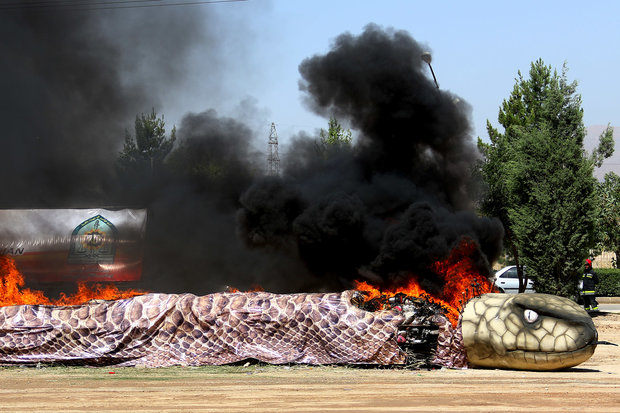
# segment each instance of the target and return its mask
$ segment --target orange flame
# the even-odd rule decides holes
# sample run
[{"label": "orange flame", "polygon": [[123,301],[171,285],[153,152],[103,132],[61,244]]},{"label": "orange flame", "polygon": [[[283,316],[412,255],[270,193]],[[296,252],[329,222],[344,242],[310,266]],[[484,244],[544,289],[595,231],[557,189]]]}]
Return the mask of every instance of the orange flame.
[{"label": "orange flame", "polygon": [[415,297],[422,297],[432,302],[442,305],[446,310],[446,315],[453,325],[456,326],[462,308],[471,298],[486,293],[494,291],[493,284],[485,277],[478,272],[472,260],[477,247],[474,241],[467,239],[463,239],[456,248],[452,250],[450,256],[444,260],[435,262],[430,268],[444,280],[444,286],[442,290],[437,296],[433,296],[418,285],[416,276],[412,275],[405,285],[385,290],[381,290],[365,282],[355,281],[355,289],[365,292],[368,300],[384,296],[388,298],[400,293]]},{"label": "orange flame", "polygon": [[62,293],[58,299],[54,300],[50,299],[41,291],[24,288],[25,282],[24,276],[19,272],[13,259],[4,255],[0,255],[0,306],[20,305],[29,304],[54,305],[75,305],[84,303],[94,299],[113,300],[127,298],[144,294],[144,292],[136,290],[119,290],[116,286],[96,284],[90,288],[85,282],[78,282],[78,290],[76,293],[69,295]]},{"label": "orange flame", "polygon": [[[265,290],[260,285],[254,284],[250,289],[245,291],[246,292],[262,292]],[[230,286],[226,286],[226,292],[231,293],[237,293],[241,291],[238,288]]]}]

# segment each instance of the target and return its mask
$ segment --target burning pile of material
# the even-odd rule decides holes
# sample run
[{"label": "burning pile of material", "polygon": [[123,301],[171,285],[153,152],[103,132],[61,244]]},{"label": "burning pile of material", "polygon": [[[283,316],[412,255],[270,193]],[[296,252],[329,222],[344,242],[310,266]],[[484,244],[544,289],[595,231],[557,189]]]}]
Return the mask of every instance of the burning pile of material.
[{"label": "burning pile of material", "polygon": [[364,292],[367,298],[363,308],[372,311],[383,309],[386,305],[394,303],[394,297],[408,296],[413,297],[423,297],[427,302],[439,304],[454,327],[456,326],[460,313],[467,302],[473,297],[494,291],[493,284],[478,272],[471,258],[476,247],[474,243],[464,239],[451,253],[445,260],[434,262],[431,268],[436,278],[442,281],[443,289],[435,294],[425,291],[420,285],[415,276],[410,276],[404,285],[381,289],[366,282],[356,282],[355,286],[357,290]]},{"label": "burning pile of material", "polygon": [[[102,296],[64,297],[54,303],[24,285],[7,260],[2,263],[5,276],[0,317],[0,361],[7,364],[47,362],[152,366],[218,364],[253,358],[270,362],[403,364],[462,366],[471,350],[478,360],[495,360],[486,350],[532,345],[547,359],[548,341],[558,342],[573,361],[576,351],[591,351],[592,326],[567,303],[554,305],[532,324],[522,314],[524,306],[532,310],[553,299],[472,297],[490,291],[490,265],[502,251],[503,230],[499,220],[477,216],[472,206],[472,174],[478,154],[471,136],[468,103],[434,84],[421,57],[427,51],[405,32],[368,25],[358,37],[347,33],[337,37],[328,53],[306,59],[300,64],[301,86],[308,108],[324,117],[334,117],[356,133],[352,146],[317,149],[317,138],[303,133],[291,139],[279,176],[257,176],[249,127],[234,119],[218,117],[214,109],[183,117],[175,147],[166,160],[150,161],[147,170],[119,173],[114,165],[128,119],[152,105],[158,85],[171,85],[169,65],[147,65],[156,72],[140,81],[133,70],[146,55],[156,62],[176,62],[190,51],[189,44],[204,42],[197,30],[204,16],[182,11],[135,15],[67,13],[50,20],[26,9],[0,16],[0,27],[16,40],[0,47],[9,64],[4,68],[5,100],[13,102],[0,115],[4,129],[0,171],[14,183],[2,191],[2,209],[23,206],[45,208],[67,205],[144,205],[152,214],[145,253],[145,289],[181,293],[144,295],[105,301],[68,306]],[[271,291],[343,291],[317,294],[221,293],[198,296],[184,291],[219,291],[223,285],[247,286],[257,284]],[[539,341],[551,327],[565,318],[557,308],[569,308],[571,326],[560,339]],[[498,326],[494,314],[501,313],[512,320],[485,342],[466,347]],[[153,42],[153,36],[175,34],[185,42]],[[138,39],[130,35],[143,26],[156,31]],[[557,368],[571,364],[561,360],[544,368]],[[526,360],[535,349],[529,347],[526,354],[510,353]],[[45,34],[45,47],[35,41]],[[170,27],[163,35],[155,27]]]},{"label": "burning pile of material", "polygon": [[275,294],[263,292],[241,293],[218,293],[201,296],[190,294],[147,294],[114,301],[98,300],[79,305],[11,305],[0,308],[0,365],[23,365],[43,363],[98,366],[107,365],[148,367],[218,365],[252,359],[272,363],[404,365],[416,368],[438,366],[462,368],[472,365],[526,369],[549,370],[571,367],[589,358],[596,347],[597,334],[591,319],[581,307],[567,299],[537,294],[518,295],[488,294],[475,298],[466,304],[462,317],[454,327],[446,316],[446,308],[426,298],[408,296],[402,293],[369,301],[366,292],[346,291],[342,293],[310,294]]}]

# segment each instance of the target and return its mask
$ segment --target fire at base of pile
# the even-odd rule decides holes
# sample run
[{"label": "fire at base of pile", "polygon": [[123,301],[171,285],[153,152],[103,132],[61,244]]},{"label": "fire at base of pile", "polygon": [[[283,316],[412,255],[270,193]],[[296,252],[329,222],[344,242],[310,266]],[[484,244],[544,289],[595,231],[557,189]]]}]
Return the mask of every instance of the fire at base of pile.
[{"label": "fire at base of pile", "polygon": [[567,299],[539,294],[486,294],[469,301],[457,325],[453,327],[443,313],[442,307],[423,299],[397,295],[382,304],[384,309],[372,311],[379,301],[365,301],[363,293],[356,291],[324,294],[218,293],[203,296],[188,294],[150,294],[114,301],[100,301],[74,306],[20,305],[0,308],[0,365],[30,365],[45,363],[97,366],[107,365],[148,367],[218,365],[253,359],[269,363],[400,365],[418,367],[441,366],[461,368],[475,366],[543,370],[561,369],[579,364],[591,356],[596,345],[597,334],[591,319],[583,309]]},{"label": "fire at base of pile", "polygon": [[364,293],[355,290],[351,299],[352,303],[364,310],[374,312],[384,310],[393,310],[401,312],[404,320],[398,325],[397,332],[395,337],[404,359],[403,365],[412,368],[430,368],[434,366],[442,366],[458,368],[466,367],[467,363],[463,346],[462,336],[459,329],[453,329],[445,314],[445,308],[428,297],[412,297],[402,293],[398,293],[390,297],[383,296],[367,301]]}]

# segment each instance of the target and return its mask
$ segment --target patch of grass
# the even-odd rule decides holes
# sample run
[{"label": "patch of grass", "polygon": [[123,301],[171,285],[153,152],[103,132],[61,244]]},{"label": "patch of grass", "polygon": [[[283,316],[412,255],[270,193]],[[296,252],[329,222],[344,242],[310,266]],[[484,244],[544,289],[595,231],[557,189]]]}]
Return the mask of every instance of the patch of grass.
[{"label": "patch of grass", "polygon": [[150,368],[136,367],[116,367],[112,366],[100,367],[67,366],[59,365],[21,366],[6,366],[0,367],[0,377],[3,371],[36,376],[61,376],[65,378],[92,380],[128,380],[161,381],[178,379],[189,380],[193,378],[200,379],[219,378],[223,376],[242,377],[249,375],[260,374],[264,376],[289,370],[299,371],[317,369],[332,369],[336,368],[345,369],[345,366],[318,366],[296,365],[274,365],[263,363],[253,362],[250,363],[215,366]]}]

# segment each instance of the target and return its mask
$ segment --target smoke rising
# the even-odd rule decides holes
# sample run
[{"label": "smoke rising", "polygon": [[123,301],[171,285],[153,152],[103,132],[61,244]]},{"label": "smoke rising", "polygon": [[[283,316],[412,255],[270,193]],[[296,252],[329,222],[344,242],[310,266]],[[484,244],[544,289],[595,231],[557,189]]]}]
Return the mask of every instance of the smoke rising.
[{"label": "smoke rising", "polygon": [[24,10],[0,13],[0,32],[6,40],[0,46],[6,64],[0,68],[2,143],[0,170],[5,184],[0,196],[1,208],[59,208],[101,206],[147,207],[149,211],[143,283],[137,287],[153,291],[206,293],[231,286],[246,290],[256,284],[275,292],[334,290],[350,287],[351,280],[366,277],[385,284],[394,283],[405,274],[418,273],[432,287],[438,283],[427,270],[429,263],[444,257],[465,235],[479,244],[478,268],[485,272],[500,251],[502,230],[498,221],[479,218],[472,211],[467,189],[476,151],[469,134],[468,106],[447,91],[437,90],[419,56],[424,50],[406,33],[368,26],[361,35],[341,34],[327,54],[306,59],[300,66],[300,86],[309,109],[325,117],[334,116],[354,129],[356,139],[354,147],[317,149],[317,137],[302,133],[293,139],[283,157],[281,177],[264,176],[265,155],[254,150],[256,139],[248,125],[257,110],[253,101],[242,102],[240,118],[223,117],[213,109],[187,114],[178,126],[176,146],[161,167],[132,175],[114,167],[127,129],[131,134],[135,115],[158,108],[187,74],[184,68],[199,46],[213,55],[204,79],[216,89],[227,55],[220,47],[218,18],[186,8],[168,8],[164,10],[46,13]]},{"label": "smoke rising", "polygon": [[[345,34],[338,37],[327,54],[306,59],[299,67],[302,78],[300,85],[309,108],[322,116],[333,116],[350,124],[359,134],[355,146],[349,150],[341,148],[327,155],[318,151],[305,139],[299,139],[289,153],[281,182],[255,185],[242,197],[241,223],[247,234],[246,242],[252,246],[288,245],[318,278],[337,280],[344,286],[351,280],[364,276],[384,285],[396,284],[403,275],[416,274],[422,278],[426,288],[438,287],[439,281],[427,269],[434,261],[445,258],[464,236],[478,243],[477,265],[483,274],[489,274],[489,264],[500,253],[503,231],[499,221],[477,217],[472,211],[468,188],[477,151],[471,139],[467,105],[450,93],[436,88],[421,57],[424,50],[406,33],[368,25],[360,36]],[[260,221],[262,208],[278,211],[274,219]]]},{"label": "smoke rising", "polygon": [[128,10],[94,12],[16,9],[0,12],[1,54],[4,62],[0,71],[1,98],[2,150],[0,154],[0,173],[11,185],[0,194],[0,207],[55,207],[90,206],[94,203],[115,204],[109,195],[114,190],[113,161],[122,147],[124,133],[136,115],[160,104],[158,95],[166,84],[172,86],[181,75],[188,48],[205,38],[197,29],[202,26],[201,15],[175,9],[142,11]]}]

